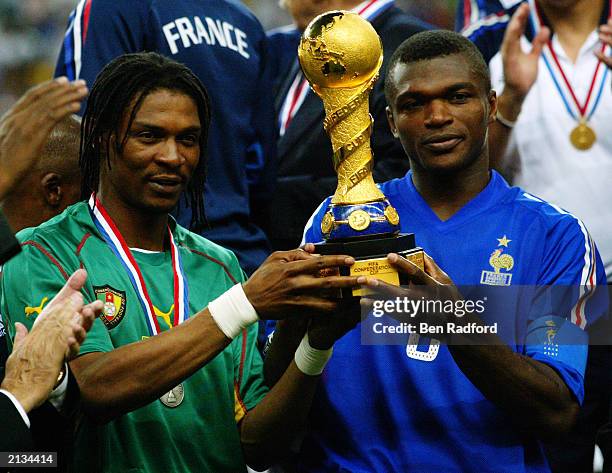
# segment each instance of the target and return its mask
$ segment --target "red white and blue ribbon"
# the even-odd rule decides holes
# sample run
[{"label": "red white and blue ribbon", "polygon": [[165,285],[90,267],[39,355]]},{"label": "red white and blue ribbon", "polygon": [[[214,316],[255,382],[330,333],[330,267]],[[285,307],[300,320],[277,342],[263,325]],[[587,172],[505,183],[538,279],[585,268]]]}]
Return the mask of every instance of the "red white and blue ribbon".
[{"label": "red white and blue ribbon", "polygon": [[[130,250],[116,225],[98,198],[93,193],[89,200],[89,207],[93,222],[109,247],[119,260],[126,271],[141,304],[148,328],[151,336],[157,335],[161,330],[141,271]],[[189,299],[187,282],[184,274],[180,252],[169,227],[168,230],[172,260],[174,295],[174,327],[188,318]]]},{"label": "red white and blue ribbon", "polygon": [[[598,60],[589,89],[585,100],[583,104],[580,103],[563,69],[553,46],[551,38],[542,50],[542,56],[545,64],[548,70],[568,112],[573,119],[579,122],[588,121],[594,113],[600,101],[605,83],[608,76],[609,69]],[[535,0],[529,0],[530,10],[530,17],[533,28],[536,35],[541,29],[543,22]],[[608,56],[610,51],[610,47],[602,43],[600,51]],[[609,10],[612,14],[612,0],[609,1]]]},{"label": "red white and blue ribbon", "polygon": [[[292,120],[303,103],[310,89],[303,74],[300,69],[291,85],[281,108],[279,116],[279,135],[283,136]],[[363,18],[371,22],[378,16],[393,5],[394,0],[367,0],[356,6],[351,11],[358,14]]]}]

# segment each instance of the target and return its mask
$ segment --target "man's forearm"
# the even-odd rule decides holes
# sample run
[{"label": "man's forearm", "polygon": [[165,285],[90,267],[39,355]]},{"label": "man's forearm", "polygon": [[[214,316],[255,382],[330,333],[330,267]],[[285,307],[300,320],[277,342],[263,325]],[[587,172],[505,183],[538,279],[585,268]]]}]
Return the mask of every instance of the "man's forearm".
[{"label": "man's forearm", "polygon": [[71,368],[78,382],[84,407],[87,413],[98,422],[106,422],[149,403],[164,394],[206,364],[225,348],[231,342],[217,326],[207,308],[185,322],[165,332],[142,341],[123,346],[106,353],[97,352],[87,354],[72,361]]},{"label": "man's forearm", "polygon": [[308,318],[294,318],[277,321],[273,340],[265,357],[264,364],[264,377],[267,385],[270,387],[274,386],[281,378],[293,360],[295,352],[307,329],[308,323]]},{"label": "man's forearm", "polygon": [[298,369],[295,362],[291,362],[286,371],[263,400],[251,411],[243,419],[240,426],[241,440],[245,459],[248,465],[257,469],[263,469],[281,458],[289,449],[295,438],[304,431],[317,384],[319,376],[307,376]]},{"label": "man's forearm", "polygon": [[578,409],[578,404],[565,384],[556,371],[547,365],[520,354],[514,352],[497,337],[489,334],[478,338],[477,345],[475,339],[464,341],[472,344],[456,345],[462,340],[454,340],[449,349],[455,361],[461,370],[488,400],[510,415],[519,429],[533,433],[542,438],[562,435],[571,427]]},{"label": "man's forearm", "polygon": [[[506,90],[501,95],[498,99],[497,108],[497,112],[498,120],[489,126],[489,134],[488,138],[490,162],[490,167],[497,170],[501,170],[504,164],[503,160],[512,131],[512,127],[508,123],[504,124],[501,120],[509,122],[516,122],[521,111],[524,98],[521,94]],[[499,117],[502,117],[500,121]]]}]

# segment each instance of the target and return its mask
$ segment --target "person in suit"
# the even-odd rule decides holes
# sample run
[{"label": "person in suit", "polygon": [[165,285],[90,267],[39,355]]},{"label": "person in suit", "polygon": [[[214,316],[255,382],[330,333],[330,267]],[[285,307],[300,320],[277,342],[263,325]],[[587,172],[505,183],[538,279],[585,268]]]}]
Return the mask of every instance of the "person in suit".
[{"label": "person in suit", "polygon": [[[398,45],[413,34],[429,28],[427,24],[405,13],[396,7],[393,0],[285,0],[281,3],[287,8],[294,20],[295,27],[276,30],[268,34],[269,46],[272,50],[292,51],[291,59],[285,54],[277,55],[276,80],[274,85],[275,103],[279,128],[277,185],[274,196],[261,222],[275,250],[292,248],[299,244],[306,221],[320,202],[335,190],[337,179],[333,168],[331,143],[323,128],[324,109],[320,98],[311,92],[301,72],[297,58],[297,50],[300,34],[315,16],[329,10],[352,10],[369,20],[382,39],[385,58],[389,58]],[[382,181],[401,176],[408,170],[409,164],[398,141],[389,132],[385,114],[386,103],[383,88],[386,66],[386,59],[381,69],[380,77],[370,96],[370,112],[374,119],[372,142],[375,180]]]},{"label": "person in suit", "polygon": [[[78,270],[68,280],[62,289],[41,312],[29,335],[25,326],[17,324],[13,351],[0,375],[0,416],[5,420],[0,427],[0,451],[15,451],[32,450],[37,445],[32,431],[28,413],[47,412],[49,408],[40,405],[49,398],[55,407],[61,404],[66,393],[68,377],[64,361],[76,355],[95,317],[102,309],[101,301],[84,306],[81,291],[88,274],[83,270]],[[32,88],[0,119],[0,200],[10,195],[36,166],[51,132],[57,124],[79,109],[81,100],[86,96],[87,90],[84,81],[69,82],[64,76]],[[19,252],[20,247],[4,217],[0,211],[0,265],[4,263]]]},{"label": "person in suit", "polygon": [[68,280],[62,289],[42,311],[29,334],[27,329],[22,323],[16,323],[16,333],[13,343],[13,350],[6,363],[4,377],[0,386],[0,415],[4,420],[0,427],[0,451],[22,451],[33,450],[36,446],[30,427],[29,412],[40,406],[48,399],[56,408],[62,403],[66,393],[68,378],[65,361],[76,356],[95,318],[101,312],[103,304],[99,300],[85,306],[80,292],[87,278],[86,270],[78,269]]}]

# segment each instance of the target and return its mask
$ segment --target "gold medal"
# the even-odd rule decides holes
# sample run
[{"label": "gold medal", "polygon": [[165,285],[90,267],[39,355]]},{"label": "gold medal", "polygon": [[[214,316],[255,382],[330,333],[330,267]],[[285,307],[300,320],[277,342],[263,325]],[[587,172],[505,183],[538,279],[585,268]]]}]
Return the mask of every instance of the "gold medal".
[{"label": "gold medal", "polygon": [[182,402],[184,398],[184,389],[182,383],[181,383],[160,397],[160,401],[166,406],[171,408],[178,407]]},{"label": "gold medal", "polygon": [[[587,122],[596,110],[602,95],[601,93],[607,76],[603,73],[598,72],[606,69],[606,65],[598,59],[584,103],[580,103],[574,90],[558,58],[551,41],[547,42],[542,53],[543,57],[547,64],[552,79],[571,117],[580,123],[570,132],[570,141],[575,148],[582,151],[590,149],[597,139],[596,134]],[[531,7],[532,22],[536,35],[544,24],[535,7],[535,0],[528,0]],[[599,52],[604,55],[608,55],[609,47],[604,41]],[[547,50],[550,54],[550,62],[547,58]],[[608,15],[608,19],[612,17],[612,10]],[[571,106],[571,102],[575,104],[575,110]],[[588,106],[593,98],[592,106]],[[609,5],[612,9],[612,0]]]},{"label": "gold medal", "polygon": [[596,135],[594,131],[585,121],[581,121],[578,126],[573,129],[570,135],[570,140],[574,147],[582,151],[590,149],[596,141]]}]

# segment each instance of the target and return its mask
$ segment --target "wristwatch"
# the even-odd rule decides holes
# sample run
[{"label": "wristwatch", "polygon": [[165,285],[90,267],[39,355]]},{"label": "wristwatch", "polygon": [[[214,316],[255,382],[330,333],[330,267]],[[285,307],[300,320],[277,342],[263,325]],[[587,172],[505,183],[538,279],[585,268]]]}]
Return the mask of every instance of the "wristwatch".
[{"label": "wristwatch", "polygon": [[56,389],[61,384],[64,379],[64,378],[66,375],[66,365],[65,362],[60,371],[56,382],[53,388],[54,389]]}]

